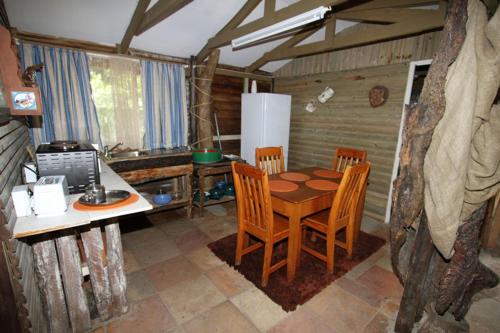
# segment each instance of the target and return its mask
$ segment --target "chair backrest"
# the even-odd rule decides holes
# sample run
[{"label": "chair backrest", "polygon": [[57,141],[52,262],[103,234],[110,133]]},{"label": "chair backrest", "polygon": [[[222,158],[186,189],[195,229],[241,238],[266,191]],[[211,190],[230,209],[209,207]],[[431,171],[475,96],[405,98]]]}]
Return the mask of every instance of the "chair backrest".
[{"label": "chair backrest", "polygon": [[346,225],[349,219],[354,219],[357,205],[367,177],[370,167],[370,162],[366,162],[347,167],[333,201],[332,208],[330,212],[329,221],[330,226],[333,221],[343,221]]},{"label": "chair backrest", "polygon": [[256,166],[261,169],[266,171],[268,175],[279,173],[285,171],[284,160],[284,154],[283,145],[278,147],[270,147],[256,148],[255,152],[255,156]]},{"label": "chair backrest", "polygon": [[364,150],[360,150],[349,148],[341,147],[336,148],[336,152],[332,162],[333,168],[336,171],[340,172],[344,172],[347,166],[353,165],[365,162],[367,157],[367,152]]},{"label": "chair backrest", "polygon": [[238,223],[243,223],[246,229],[262,239],[271,236],[274,221],[273,218],[273,213],[267,175],[265,171],[243,163],[237,163],[233,161],[232,167],[237,205]]}]

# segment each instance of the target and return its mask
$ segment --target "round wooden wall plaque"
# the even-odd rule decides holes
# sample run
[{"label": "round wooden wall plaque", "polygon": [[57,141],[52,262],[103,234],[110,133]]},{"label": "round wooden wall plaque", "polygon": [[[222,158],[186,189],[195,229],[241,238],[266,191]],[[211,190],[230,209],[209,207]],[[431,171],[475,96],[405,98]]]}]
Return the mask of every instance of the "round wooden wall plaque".
[{"label": "round wooden wall plaque", "polygon": [[387,88],[383,86],[374,86],[369,92],[369,101],[371,106],[374,107],[378,107],[382,105],[387,101],[389,94],[389,92]]}]

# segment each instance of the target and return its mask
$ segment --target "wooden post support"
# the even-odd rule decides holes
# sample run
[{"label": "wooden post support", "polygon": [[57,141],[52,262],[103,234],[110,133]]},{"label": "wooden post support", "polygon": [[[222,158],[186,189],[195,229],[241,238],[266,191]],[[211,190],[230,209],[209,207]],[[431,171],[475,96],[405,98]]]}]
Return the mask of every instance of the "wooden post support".
[{"label": "wooden post support", "polygon": [[108,263],[101,234],[100,227],[96,227],[92,227],[87,231],[81,232],[81,236],[89,270],[92,287],[99,315],[102,320],[110,319],[111,293],[108,272]]},{"label": "wooden post support", "polygon": [[197,112],[197,128],[199,144],[201,148],[213,147],[212,113],[212,105],[211,90],[212,82],[219,57],[220,50],[216,49],[211,52],[205,68],[201,72],[197,77],[196,83],[198,87],[197,92],[197,100],[196,105],[198,105]]},{"label": "wooden post support", "polygon": [[62,236],[56,239],[57,250],[63,282],[66,287],[65,290],[66,300],[69,311],[69,315],[73,332],[83,332],[89,330],[91,327],[90,314],[85,293],[82,286],[83,280],[81,272],[81,264],[80,257],[75,235],[71,234],[66,236]]},{"label": "wooden post support", "polygon": [[126,296],[126,279],[124,271],[124,264],[121,239],[119,225],[117,219],[113,218],[105,227],[107,245],[108,267],[108,272],[110,281],[113,309],[113,314],[120,315],[126,313],[128,310],[128,304]]},{"label": "wooden post support", "polygon": [[36,274],[44,310],[49,327],[50,332],[59,333],[57,332],[65,333],[70,331],[70,324],[64,294],[54,241],[50,239],[44,239],[33,244],[33,251]]}]

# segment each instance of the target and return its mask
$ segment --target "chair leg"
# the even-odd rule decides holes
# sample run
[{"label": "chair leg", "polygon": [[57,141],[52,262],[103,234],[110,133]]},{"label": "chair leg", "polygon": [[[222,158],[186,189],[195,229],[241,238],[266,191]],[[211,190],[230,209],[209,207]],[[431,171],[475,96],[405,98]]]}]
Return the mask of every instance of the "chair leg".
[{"label": "chair leg", "polygon": [[354,235],[353,240],[353,244],[356,244],[357,242],[360,231],[365,203],[366,191],[367,184],[364,185],[364,186],[357,205],[355,220]]},{"label": "chair leg", "polygon": [[235,264],[236,266],[240,265],[242,256],[242,252],[244,247],[246,233],[243,231],[238,231],[237,236],[236,252],[235,257]]},{"label": "chair leg", "polygon": [[353,246],[355,235],[355,222],[357,222],[353,219],[354,220],[350,221],[346,228],[346,236],[347,254],[347,258],[352,260]]},{"label": "chair leg", "polygon": [[330,274],[333,274],[334,270],[334,263],[335,243],[335,237],[336,233],[335,230],[330,230],[330,228],[327,232],[326,242],[327,262],[327,269]]},{"label": "chair leg", "polygon": [[266,287],[268,282],[270,271],[271,263],[273,248],[273,242],[269,241],[265,243],[263,270],[261,286]]}]

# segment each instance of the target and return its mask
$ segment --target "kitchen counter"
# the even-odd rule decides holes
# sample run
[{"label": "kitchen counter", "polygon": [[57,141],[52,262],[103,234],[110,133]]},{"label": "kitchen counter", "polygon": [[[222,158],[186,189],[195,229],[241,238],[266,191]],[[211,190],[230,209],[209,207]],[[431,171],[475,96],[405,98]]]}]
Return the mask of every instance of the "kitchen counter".
[{"label": "kitchen counter", "polygon": [[[94,325],[122,315],[128,311],[127,288],[119,222],[116,217],[152,209],[152,205],[118,175],[106,163],[101,163],[101,183],[109,190],[125,190],[138,195],[139,199],[129,205],[107,210],[95,211],[78,211],[73,208],[73,204],[82,194],[71,195],[68,209],[64,214],[48,217],[38,217],[34,215],[18,218],[14,227],[14,237],[22,238],[19,243],[30,244],[26,248],[32,251],[31,262],[35,275],[46,323],[50,332],[90,332]],[[90,276],[91,288],[84,283],[84,275]],[[90,311],[94,307],[98,312]]]},{"label": "kitchen counter", "polygon": [[190,150],[184,149],[153,149],[155,150],[139,151],[142,155],[130,157],[116,157],[104,160],[114,171],[119,173],[146,169],[161,168],[188,164],[192,163],[192,155]]},{"label": "kitchen counter", "polygon": [[144,198],[131,186],[118,175],[105,163],[101,163],[101,183],[105,186],[106,190],[125,190],[138,195],[139,200],[129,205],[113,209],[98,211],[79,211],[74,209],[73,205],[83,194],[78,194],[70,195],[70,200],[67,211],[63,214],[54,216],[42,217],[38,217],[33,214],[27,217],[19,217],[16,222],[13,232],[15,238],[18,238],[35,235],[71,228],[88,224],[95,221],[136,213],[149,210],[153,208],[151,204]]}]

